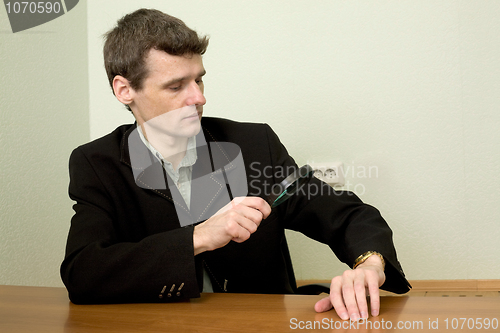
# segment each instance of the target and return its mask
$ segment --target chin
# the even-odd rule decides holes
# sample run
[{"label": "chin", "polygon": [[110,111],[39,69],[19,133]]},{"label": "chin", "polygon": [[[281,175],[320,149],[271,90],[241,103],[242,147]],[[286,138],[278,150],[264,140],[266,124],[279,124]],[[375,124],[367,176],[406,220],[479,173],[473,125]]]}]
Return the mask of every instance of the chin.
[{"label": "chin", "polygon": [[188,137],[196,136],[200,131],[201,129],[201,124],[198,122],[196,125],[191,127],[185,131],[185,136]]}]

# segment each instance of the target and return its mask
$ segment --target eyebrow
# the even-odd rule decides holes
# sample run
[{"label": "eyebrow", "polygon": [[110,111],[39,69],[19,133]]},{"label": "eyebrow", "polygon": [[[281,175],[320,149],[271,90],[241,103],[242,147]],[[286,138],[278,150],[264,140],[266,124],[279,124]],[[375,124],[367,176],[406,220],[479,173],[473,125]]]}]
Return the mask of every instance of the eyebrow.
[{"label": "eyebrow", "polygon": [[[191,76],[186,76],[184,77],[172,79],[162,84],[161,86],[164,88],[168,87],[176,83],[181,82],[187,80],[191,78]],[[199,78],[197,77],[202,77],[206,74],[206,70],[202,70],[196,77]]]}]

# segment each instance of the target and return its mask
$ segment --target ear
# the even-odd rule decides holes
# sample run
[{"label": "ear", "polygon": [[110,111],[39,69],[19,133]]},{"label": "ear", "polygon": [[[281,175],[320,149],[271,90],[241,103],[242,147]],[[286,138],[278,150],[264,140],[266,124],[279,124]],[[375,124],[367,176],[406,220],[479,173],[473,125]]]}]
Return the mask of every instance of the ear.
[{"label": "ear", "polygon": [[133,90],[128,80],[122,76],[118,75],[114,77],[113,82],[113,90],[116,97],[120,102],[126,105],[132,104],[133,100]]}]

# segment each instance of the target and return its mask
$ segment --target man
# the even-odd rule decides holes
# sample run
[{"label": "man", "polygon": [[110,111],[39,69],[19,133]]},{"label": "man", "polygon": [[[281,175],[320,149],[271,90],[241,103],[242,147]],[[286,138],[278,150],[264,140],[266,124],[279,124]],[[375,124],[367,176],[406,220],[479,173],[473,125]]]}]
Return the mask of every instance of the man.
[{"label": "man", "polygon": [[[321,312],[334,308],[341,319],[368,318],[366,291],[370,294],[371,312],[375,317],[379,312],[379,287],[402,294],[410,289],[396,257],[391,231],[376,209],[364,204],[353,193],[336,191],[313,177],[304,190],[273,210],[266,201],[270,184],[277,184],[287,176],[283,171],[298,168],[274,132],[265,124],[240,123],[202,116],[205,102],[203,80],[205,72],[201,58],[209,44],[206,37],[201,38],[181,21],[159,11],[142,9],[123,17],[107,35],[104,50],[105,66],[114,95],[134,114],[137,124],[121,126],[109,135],[75,149],[70,159],[70,197],[76,201],[61,276],[74,303],[161,302],[199,297],[201,291],[260,293],[296,293],[297,289],[284,233],[285,228],[296,230],[330,246],[340,260],[355,268],[332,280],[329,296],[316,303],[315,310]],[[217,160],[217,156],[228,159],[223,163]],[[241,171],[245,174],[242,192]]]}]

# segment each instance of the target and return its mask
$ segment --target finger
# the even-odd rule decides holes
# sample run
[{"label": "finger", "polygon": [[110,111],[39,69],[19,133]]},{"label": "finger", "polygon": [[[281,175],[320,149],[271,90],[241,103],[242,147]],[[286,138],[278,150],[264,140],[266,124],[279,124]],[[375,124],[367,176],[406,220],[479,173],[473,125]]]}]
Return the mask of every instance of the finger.
[{"label": "finger", "polygon": [[368,288],[370,297],[371,312],[372,316],[377,316],[379,315],[380,305],[380,295],[378,283],[377,283],[374,278],[372,282],[371,279],[368,284]]},{"label": "finger", "polygon": [[357,309],[359,312],[360,318],[368,319],[368,309],[366,297],[365,280],[365,275],[363,274],[357,274],[356,279],[355,277],[354,285],[355,295],[357,303]]},{"label": "finger", "polygon": [[345,305],[347,309],[349,317],[352,321],[358,321],[360,317],[354,288],[354,284],[353,275],[356,274],[352,271],[346,271],[343,275],[342,295],[344,300]]},{"label": "finger", "polygon": [[[263,199],[259,197],[245,197],[243,200],[239,201],[239,203],[246,206],[257,210],[262,213],[264,219],[268,217],[271,212],[271,208],[269,204]],[[239,199],[241,198],[236,198]]]},{"label": "finger", "polygon": [[[246,213],[241,213],[235,221],[239,224],[240,227],[245,229],[251,234],[252,234],[257,231],[258,228],[262,220],[262,216],[259,212],[255,211],[254,214],[256,213],[258,215],[249,218],[244,214]],[[249,209],[251,208],[246,208]]]},{"label": "finger", "polygon": [[319,312],[324,312],[328,311],[333,308],[333,306],[330,300],[330,298],[329,296],[322,299],[316,303],[314,308],[316,312],[321,313]]},{"label": "finger", "polygon": [[330,302],[334,308],[337,314],[341,319],[345,320],[349,319],[349,315],[344,303],[342,292],[342,277],[338,276],[332,280],[330,291]]},{"label": "finger", "polygon": [[263,214],[259,211],[253,208],[252,208],[245,206],[240,206],[234,210],[238,211],[244,218],[245,218],[251,221],[258,227],[260,224],[263,218]]},{"label": "finger", "polygon": [[[228,212],[229,216],[229,220],[226,225],[226,229],[228,234],[232,236],[237,242],[241,242],[246,240],[255,232],[256,232],[262,220],[262,214],[255,210],[247,207],[246,208]],[[245,215],[249,216],[253,215],[254,216],[248,219]]]},{"label": "finger", "polygon": [[[243,227],[242,224],[244,222],[238,222],[235,220],[230,220],[226,225],[226,233],[230,236],[231,236],[233,241],[240,243],[245,241],[250,238],[252,232],[251,232],[246,228],[250,228],[249,226],[253,225],[256,231],[256,226],[250,220],[247,224],[249,225],[247,227]],[[241,219],[245,219],[242,216]]]},{"label": "finger", "polygon": [[235,197],[230,203],[231,207],[234,207],[240,204],[245,201],[245,199],[248,197]]}]

